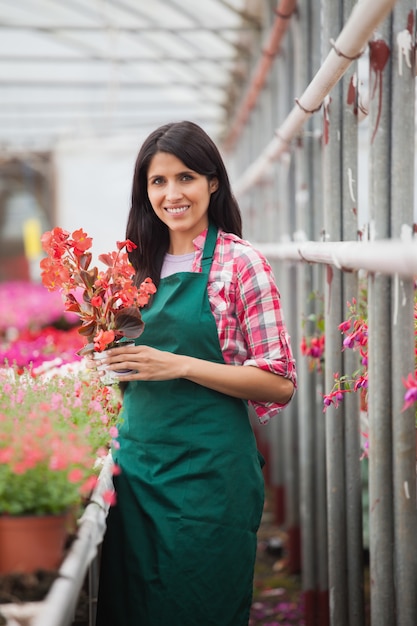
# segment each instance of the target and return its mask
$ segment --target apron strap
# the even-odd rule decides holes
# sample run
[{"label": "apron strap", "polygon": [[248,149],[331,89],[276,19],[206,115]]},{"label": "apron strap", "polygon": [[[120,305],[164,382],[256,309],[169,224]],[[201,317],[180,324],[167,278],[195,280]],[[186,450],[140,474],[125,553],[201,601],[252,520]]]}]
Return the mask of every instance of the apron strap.
[{"label": "apron strap", "polygon": [[201,267],[202,274],[206,274],[208,276],[212,264],[212,260],[217,239],[218,230],[216,226],[210,221],[209,225],[203,252]]}]

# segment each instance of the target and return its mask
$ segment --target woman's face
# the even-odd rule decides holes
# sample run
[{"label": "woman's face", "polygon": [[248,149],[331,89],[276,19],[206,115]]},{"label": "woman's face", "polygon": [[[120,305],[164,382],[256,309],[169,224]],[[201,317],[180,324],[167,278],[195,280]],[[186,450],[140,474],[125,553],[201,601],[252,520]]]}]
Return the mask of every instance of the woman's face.
[{"label": "woman's face", "polygon": [[166,224],[170,231],[171,241],[173,237],[185,236],[190,242],[208,226],[208,208],[211,194],[218,188],[217,178],[208,181],[207,177],[192,170],[174,155],[164,152],[157,152],[150,162],[147,179],[147,190],[149,199],[154,211],[161,221]]}]

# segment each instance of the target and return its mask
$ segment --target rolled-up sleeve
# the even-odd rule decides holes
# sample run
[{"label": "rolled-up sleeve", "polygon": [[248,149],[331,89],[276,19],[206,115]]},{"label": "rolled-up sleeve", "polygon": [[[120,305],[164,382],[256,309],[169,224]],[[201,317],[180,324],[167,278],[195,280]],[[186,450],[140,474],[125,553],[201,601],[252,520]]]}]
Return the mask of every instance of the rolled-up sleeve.
[{"label": "rolled-up sleeve", "polygon": [[[292,381],[296,389],[297,383],[295,361],[293,357],[289,335],[284,322],[279,293],[271,267],[262,254],[252,248],[248,247],[244,255],[240,256],[237,262],[237,269],[238,289],[236,295],[236,311],[241,329],[247,344],[247,357],[243,365],[255,366],[282,376]],[[261,423],[265,423],[285,407],[288,403],[284,404],[251,402]]]},{"label": "rolled-up sleeve", "polygon": [[[296,388],[296,370],[288,333],[284,322],[279,293],[271,267],[265,257],[248,242],[232,234],[220,230],[208,282],[208,293],[212,312],[216,323],[220,345],[225,363],[240,366],[255,366],[291,380]],[[287,404],[250,401],[260,422],[265,423],[284,408]],[[196,252],[192,271],[201,272],[201,263],[206,231],[194,240]]]}]

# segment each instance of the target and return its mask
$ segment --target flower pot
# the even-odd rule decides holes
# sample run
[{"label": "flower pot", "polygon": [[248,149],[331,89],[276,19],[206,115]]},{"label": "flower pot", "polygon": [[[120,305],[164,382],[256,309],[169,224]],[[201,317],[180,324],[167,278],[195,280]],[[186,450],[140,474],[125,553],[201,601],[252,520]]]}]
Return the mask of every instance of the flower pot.
[{"label": "flower pot", "polygon": [[15,572],[30,573],[38,569],[51,570],[57,569],[62,561],[67,531],[68,513],[60,515],[34,516],[22,516],[0,515],[0,574]]},{"label": "flower pot", "polygon": [[[110,385],[116,383],[120,381],[120,375],[132,373],[136,373],[136,370],[129,369],[111,370],[106,370],[106,365],[98,365],[97,368],[98,371],[103,371],[104,373],[101,377],[101,382],[105,385]],[[94,352],[93,357],[96,361],[100,362],[100,360],[104,359],[106,350],[117,347],[121,347],[125,344],[130,345],[136,344],[134,339],[120,339],[122,340],[116,341],[111,345],[103,352]]]}]

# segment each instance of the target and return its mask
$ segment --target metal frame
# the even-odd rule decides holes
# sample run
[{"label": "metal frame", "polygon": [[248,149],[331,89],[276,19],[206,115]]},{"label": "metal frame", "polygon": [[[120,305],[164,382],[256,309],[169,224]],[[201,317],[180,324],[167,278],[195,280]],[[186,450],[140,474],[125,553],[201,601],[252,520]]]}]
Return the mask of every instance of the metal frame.
[{"label": "metal frame", "polygon": [[[17,4],[11,0],[3,0],[0,4],[0,148],[11,152],[23,149],[52,150],[59,141],[86,131],[87,135],[107,136],[113,134],[137,133],[143,136],[160,124],[177,119],[190,119],[202,125],[216,138],[220,137],[226,125],[226,106],[230,105],[231,94],[225,97],[230,85],[239,85],[245,80],[251,45],[258,42],[260,29],[259,4],[248,8],[246,0],[236,3],[219,0],[209,0],[203,5],[185,0],[154,0],[150,3],[114,0],[103,5],[93,5],[87,0],[52,5],[45,0],[22,0]],[[71,107],[62,108],[62,99],[79,104],[77,117]],[[137,105],[136,109],[126,107],[126,102],[133,97]],[[158,109],[158,115],[149,115],[152,105]],[[106,117],[105,124],[99,122],[98,117]]]}]

